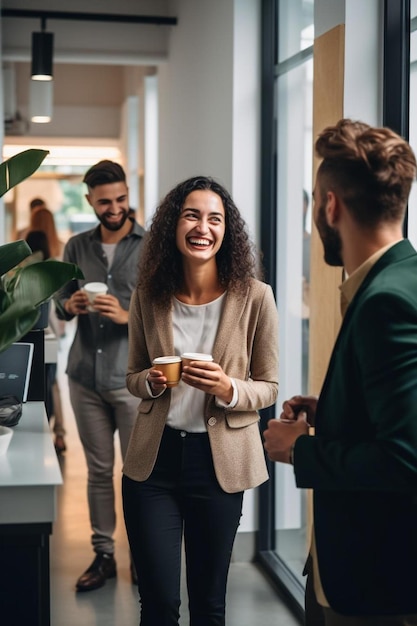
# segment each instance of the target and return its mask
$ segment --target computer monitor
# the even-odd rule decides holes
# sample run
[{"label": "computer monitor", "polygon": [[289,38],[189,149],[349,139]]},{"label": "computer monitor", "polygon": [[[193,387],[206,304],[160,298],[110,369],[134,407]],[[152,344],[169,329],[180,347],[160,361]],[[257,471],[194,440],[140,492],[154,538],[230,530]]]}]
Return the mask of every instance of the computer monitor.
[{"label": "computer monitor", "polygon": [[22,343],[18,342],[13,344],[4,351],[0,353],[0,396],[13,395],[21,402],[26,402],[27,398],[33,357],[34,347],[33,343]]}]

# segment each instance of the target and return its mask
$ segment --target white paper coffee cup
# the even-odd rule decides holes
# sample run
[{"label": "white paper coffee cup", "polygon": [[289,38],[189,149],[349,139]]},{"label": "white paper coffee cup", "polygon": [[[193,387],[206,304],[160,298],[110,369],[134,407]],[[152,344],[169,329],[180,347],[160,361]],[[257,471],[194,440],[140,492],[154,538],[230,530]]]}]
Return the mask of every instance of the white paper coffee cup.
[{"label": "white paper coffee cup", "polygon": [[184,365],[190,365],[191,361],[201,361],[212,362],[213,358],[211,354],[202,353],[186,352],[181,355],[182,363]]},{"label": "white paper coffee cup", "polygon": [[83,289],[87,295],[90,302],[92,304],[98,295],[104,295],[108,292],[108,287],[105,283],[101,282],[91,282],[84,285]]},{"label": "white paper coffee cup", "polygon": [[108,291],[108,287],[105,283],[101,282],[91,282],[84,285],[83,289],[87,296],[90,304],[86,309],[90,312],[97,312],[92,305],[95,299],[99,295],[105,295]]}]

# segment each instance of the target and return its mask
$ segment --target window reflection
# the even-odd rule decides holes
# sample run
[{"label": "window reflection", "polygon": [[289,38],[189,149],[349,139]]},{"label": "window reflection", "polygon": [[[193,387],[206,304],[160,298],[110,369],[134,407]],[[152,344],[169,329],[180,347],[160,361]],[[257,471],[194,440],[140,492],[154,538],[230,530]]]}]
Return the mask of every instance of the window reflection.
[{"label": "window reflection", "polygon": [[[313,75],[312,46],[314,34],[313,19],[313,0],[298,0],[287,2],[279,1],[278,38],[279,62],[276,73],[277,115],[277,285],[276,289],[280,322],[280,402],[296,394],[308,392],[309,302],[311,217],[312,163],[312,89]],[[305,581],[302,573],[309,546],[309,513],[307,492],[296,488],[292,467],[277,463],[274,467],[275,475],[275,552],[302,587]],[[278,406],[277,415],[281,412]]]},{"label": "window reflection", "polygon": [[278,40],[278,50],[279,62],[285,61],[313,44],[314,34],[314,0],[284,0],[279,1],[278,20],[279,35]]}]

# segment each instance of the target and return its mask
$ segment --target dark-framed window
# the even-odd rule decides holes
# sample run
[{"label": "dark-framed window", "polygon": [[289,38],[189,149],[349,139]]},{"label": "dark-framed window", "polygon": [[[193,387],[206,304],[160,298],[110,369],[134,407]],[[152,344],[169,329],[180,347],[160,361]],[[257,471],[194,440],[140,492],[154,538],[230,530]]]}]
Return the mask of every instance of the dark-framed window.
[{"label": "dark-framed window", "polygon": [[[308,47],[297,50],[290,41],[280,42],[280,0],[262,0],[262,109],[261,132],[261,243],[267,280],[272,286],[279,302],[278,279],[282,250],[280,243],[280,212],[290,210],[281,187],[286,183],[279,180],[280,160],[287,158],[280,145],[280,119],[281,115],[279,85],[280,79],[303,65],[314,51]],[[410,131],[410,144],[417,150],[417,0],[414,13],[409,0],[384,0],[383,124],[392,128],[407,138]],[[296,614],[302,619],[304,614],[304,584],[280,548],[278,531],[280,514],[277,493],[279,479],[277,465],[269,462],[270,481],[261,486],[259,501],[259,530],[257,552],[257,560],[292,606]],[[261,413],[261,428],[265,429],[268,419],[279,416],[279,407],[273,407]],[[413,230],[417,241],[417,217]],[[280,356],[281,371],[287,366]],[[296,208],[298,200],[298,189],[294,193]],[[414,215],[410,209],[408,223]],[[417,190],[413,191],[417,204]],[[291,3],[281,0],[288,7]],[[292,53],[285,56],[286,49]],[[304,0],[299,0],[298,5],[302,5]],[[284,397],[280,392],[280,403]],[[411,195],[410,206],[414,204]],[[407,235],[407,221],[404,229]],[[283,36],[288,39],[288,32]],[[280,318],[282,313],[279,306]]]}]

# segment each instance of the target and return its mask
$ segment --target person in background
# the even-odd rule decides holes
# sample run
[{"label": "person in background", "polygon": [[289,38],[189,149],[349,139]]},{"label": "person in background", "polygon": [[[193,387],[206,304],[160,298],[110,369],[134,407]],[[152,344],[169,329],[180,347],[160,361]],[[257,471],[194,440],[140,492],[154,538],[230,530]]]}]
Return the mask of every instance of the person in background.
[{"label": "person in background", "polygon": [[[36,197],[30,201],[29,205],[30,215],[36,208],[45,207],[46,207],[46,203],[42,198]],[[29,226],[26,227],[17,231],[15,239],[17,240],[21,239],[25,239],[28,232],[30,228]]]},{"label": "person in background", "polygon": [[[225,595],[232,548],[242,512],[243,492],[264,482],[268,477],[259,429],[259,409],[275,403],[278,386],[278,325],[276,305],[271,287],[256,279],[256,261],[243,219],[228,192],[210,177],[198,176],[177,185],[166,197],[156,211],[145,246],[137,290],[133,293],[129,317],[129,353],[127,385],[132,394],[142,399],[123,468],[122,489],[125,519],[131,550],[137,570],[141,611],[140,626],[166,626],[179,624],[181,546],[184,533],[190,618],[191,625],[225,625]],[[180,355],[184,352],[213,354],[213,363],[196,359],[184,367],[179,386],[167,388],[167,379],[152,361],[159,356]]]},{"label": "person in background", "polygon": [[[70,398],[88,469],[88,500],[92,535],[91,539],[96,558],[76,582],[76,590],[82,592],[90,591],[103,586],[108,578],[116,577],[115,545],[113,536],[116,522],[113,482],[115,431],[119,434],[121,453],[124,458],[137,411],[139,401],[126,389],[126,376],[128,349],[128,311],[131,295],[137,282],[138,262],[144,230],[137,222],[129,218],[128,191],[124,169],[117,163],[105,159],[91,167],[83,177],[88,189],[86,199],[95,211],[100,224],[93,229],[74,236],[67,242],[64,252],[64,261],[76,263],[84,273],[85,280],[69,282],[58,294],[59,316],[67,321],[77,317],[77,330],[69,354],[67,369]],[[107,283],[109,293],[95,297],[92,313],[87,309],[88,301],[83,285],[90,281]],[[132,582],[136,582],[135,570],[131,564]]]},{"label": "person in background", "polygon": [[20,264],[27,264],[31,263],[38,262],[49,259],[51,256],[49,247],[48,238],[46,234],[43,230],[29,230],[26,236],[25,240],[31,249],[33,253]]},{"label": "person in background", "polygon": [[[45,402],[45,406],[48,422],[52,420],[53,424],[54,442],[55,449],[58,455],[66,451],[65,431],[60,389],[57,378],[57,364],[49,362],[45,364],[45,379],[46,383]],[[25,238],[33,253],[26,259],[24,263],[46,260],[53,257],[51,257],[49,238],[47,232],[42,229],[37,230],[29,230]],[[55,305],[52,299],[50,304],[50,308],[48,324],[51,330],[55,335],[58,342],[62,332],[61,323],[56,316]],[[32,214],[32,217],[37,210],[50,213],[52,221],[53,217],[47,208],[36,209]],[[35,222],[41,226],[44,223],[39,220]],[[49,218],[45,221],[49,222]]]},{"label": "person in background", "polygon": [[[333,626],[412,626],[417,624],[416,564],[417,560],[417,418],[417,253],[403,234],[403,225],[409,193],[416,176],[416,159],[411,147],[404,139],[388,128],[375,128],[363,123],[344,119],[322,131],[316,142],[316,152],[320,160],[314,192],[314,220],[324,247],[326,264],[343,267],[348,277],[341,285],[342,324],[319,398],[308,396],[295,396],[284,402],[280,420],[270,420],[264,434],[266,450],[270,460],[293,464],[297,487],[313,489],[314,520],[306,590],[306,624]],[[309,426],[315,426],[315,435],[309,435]]]},{"label": "person in background", "polygon": [[[47,237],[51,258],[55,260],[62,260],[63,255],[64,243],[59,239],[54,216],[52,212],[45,206],[37,206],[32,212],[30,222],[29,229],[35,231],[44,231]],[[54,305],[51,310],[52,328],[58,339],[65,335],[65,323],[56,316]]]},{"label": "person in background", "polygon": [[63,250],[64,246],[63,242],[59,239],[53,213],[45,206],[39,206],[31,212],[29,230],[40,230],[45,232],[47,236],[49,245],[51,258],[58,260],[62,260]]}]

